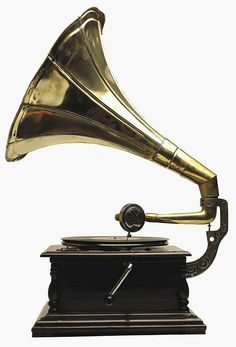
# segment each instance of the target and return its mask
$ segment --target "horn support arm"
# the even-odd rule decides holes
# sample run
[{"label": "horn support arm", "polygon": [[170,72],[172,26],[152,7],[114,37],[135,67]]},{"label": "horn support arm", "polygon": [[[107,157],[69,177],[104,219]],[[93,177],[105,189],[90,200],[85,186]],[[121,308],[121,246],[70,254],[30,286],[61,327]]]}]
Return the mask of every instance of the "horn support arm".
[{"label": "horn support arm", "polygon": [[207,236],[207,241],[208,245],[206,250],[204,254],[198,259],[194,261],[186,263],[186,277],[189,278],[199,275],[207,270],[213,262],[216,256],[220,242],[228,232],[228,205],[227,201],[223,199],[213,198],[207,198],[202,200],[202,204],[206,206],[213,207],[219,207],[220,211],[220,225],[219,229],[215,231],[211,230],[209,225],[209,230],[206,232]]}]

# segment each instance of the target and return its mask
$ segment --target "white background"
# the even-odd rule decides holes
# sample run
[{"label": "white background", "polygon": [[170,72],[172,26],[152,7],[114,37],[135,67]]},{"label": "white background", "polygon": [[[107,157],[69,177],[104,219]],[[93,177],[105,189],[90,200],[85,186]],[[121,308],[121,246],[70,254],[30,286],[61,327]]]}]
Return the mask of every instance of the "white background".
[{"label": "white background", "polygon": [[[173,346],[203,346],[228,344],[234,346],[235,310],[235,212],[235,132],[236,52],[235,48],[236,30],[236,1],[95,1],[13,1],[1,2],[1,123],[0,132],[1,252],[1,313],[1,339],[8,347],[18,343],[22,346],[94,346],[105,346],[127,344]],[[33,152],[17,163],[7,163],[4,158],[6,140],[11,123],[28,85],[60,33],[78,16],[90,6],[96,6],[105,12],[107,19],[104,29],[103,39],[107,58],[114,75],[127,96],[140,112],[157,130],[218,174],[221,197],[229,200],[230,214],[230,229],[219,250],[216,260],[210,269],[199,277],[189,280],[190,292],[190,306],[207,324],[207,336],[138,336],[32,339],[30,330],[47,298],[49,279],[49,260],[38,257],[49,244],[59,244],[61,236],[84,235],[123,235],[123,231],[113,217],[127,201],[139,203],[148,212],[167,212],[199,210],[199,195],[197,187],[171,172],[140,158],[114,149],[90,145],[74,144],[49,147]],[[170,237],[170,242],[192,252],[194,259],[202,254],[206,248],[205,227],[147,224],[138,235],[165,236]]]}]

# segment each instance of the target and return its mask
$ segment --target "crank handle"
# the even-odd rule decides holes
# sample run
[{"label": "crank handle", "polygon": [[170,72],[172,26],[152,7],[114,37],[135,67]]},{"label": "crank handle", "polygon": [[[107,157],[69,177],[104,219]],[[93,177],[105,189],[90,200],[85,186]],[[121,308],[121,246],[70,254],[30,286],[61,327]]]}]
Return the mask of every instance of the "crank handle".
[{"label": "crank handle", "polygon": [[106,306],[112,306],[114,301],[114,296],[117,291],[126,278],[128,276],[132,269],[133,265],[132,263],[127,263],[124,271],[120,278],[119,278],[117,282],[113,287],[111,291],[105,296],[105,300],[104,301]]}]

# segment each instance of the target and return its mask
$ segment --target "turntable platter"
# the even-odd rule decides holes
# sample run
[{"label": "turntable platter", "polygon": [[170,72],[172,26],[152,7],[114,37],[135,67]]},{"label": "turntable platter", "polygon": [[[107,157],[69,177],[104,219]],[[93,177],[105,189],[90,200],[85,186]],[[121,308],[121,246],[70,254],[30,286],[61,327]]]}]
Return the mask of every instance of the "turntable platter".
[{"label": "turntable platter", "polygon": [[137,237],[131,236],[133,237],[117,236],[91,236],[89,237],[68,237],[62,238],[62,244],[69,247],[75,247],[81,249],[113,249],[135,248],[139,247],[142,248],[146,248],[150,247],[168,245],[168,239],[160,237]]}]

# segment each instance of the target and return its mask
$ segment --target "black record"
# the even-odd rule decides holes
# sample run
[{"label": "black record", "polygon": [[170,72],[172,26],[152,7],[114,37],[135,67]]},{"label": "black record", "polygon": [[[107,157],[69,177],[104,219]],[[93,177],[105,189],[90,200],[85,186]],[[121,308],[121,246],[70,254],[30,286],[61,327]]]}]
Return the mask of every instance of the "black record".
[{"label": "black record", "polygon": [[137,237],[131,236],[133,237],[117,236],[91,236],[89,237],[68,237],[62,238],[62,244],[69,247],[75,247],[79,249],[95,249],[99,250],[100,249],[106,250],[113,249],[117,250],[127,248],[138,248],[136,247],[143,248],[150,247],[168,245],[168,239],[160,237]]}]

